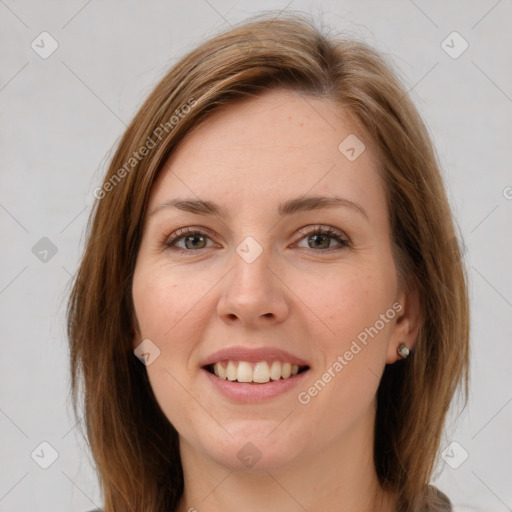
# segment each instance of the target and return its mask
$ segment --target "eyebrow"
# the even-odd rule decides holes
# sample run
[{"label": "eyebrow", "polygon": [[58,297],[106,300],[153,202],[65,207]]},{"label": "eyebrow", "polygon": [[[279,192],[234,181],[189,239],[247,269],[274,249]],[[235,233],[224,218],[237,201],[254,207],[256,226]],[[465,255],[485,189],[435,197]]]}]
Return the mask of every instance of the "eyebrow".
[{"label": "eyebrow", "polygon": [[[361,205],[350,200],[336,196],[304,196],[286,201],[278,206],[278,212],[280,217],[289,216],[301,212],[338,207],[347,207],[369,219],[367,212]],[[162,209],[167,208],[176,208],[183,211],[201,215],[212,215],[224,218],[225,214],[220,206],[210,201],[195,199],[186,199],[176,198],[165,201],[150,212],[149,216],[153,215]]]}]

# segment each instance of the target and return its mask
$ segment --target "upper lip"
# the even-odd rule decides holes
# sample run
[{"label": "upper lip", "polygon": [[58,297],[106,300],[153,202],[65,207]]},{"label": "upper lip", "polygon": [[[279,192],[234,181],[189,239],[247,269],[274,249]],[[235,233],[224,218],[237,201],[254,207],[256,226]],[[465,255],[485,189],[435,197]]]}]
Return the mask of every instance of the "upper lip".
[{"label": "upper lip", "polygon": [[250,348],[242,346],[234,346],[225,348],[214,353],[209,356],[202,362],[202,366],[207,366],[225,360],[256,362],[267,361],[271,362],[276,361],[288,362],[300,366],[308,366],[308,362],[286,351],[272,347]]}]

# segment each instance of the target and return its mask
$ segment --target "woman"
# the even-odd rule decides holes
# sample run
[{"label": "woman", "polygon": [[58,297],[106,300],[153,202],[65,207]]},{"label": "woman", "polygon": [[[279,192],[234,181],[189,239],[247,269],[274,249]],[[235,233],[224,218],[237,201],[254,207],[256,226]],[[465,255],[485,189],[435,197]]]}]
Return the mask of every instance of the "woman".
[{"label": "woman", "polygon": [[105,500],[104,511],[327,511],[451,511],[448,498],[429,485],[449,404],[460,383],[467,385],[469,319],[466,280],[452,218],[432,144],[419,115],[390,68],[375,51],[361,43],[328,37],[299,15],[254,18],[206,42],[175,65],[151,93],[124,134],[100,188],[84,254],[68,307],[73,399],[77,405],[80,382],[85,394],[85,424]]}]

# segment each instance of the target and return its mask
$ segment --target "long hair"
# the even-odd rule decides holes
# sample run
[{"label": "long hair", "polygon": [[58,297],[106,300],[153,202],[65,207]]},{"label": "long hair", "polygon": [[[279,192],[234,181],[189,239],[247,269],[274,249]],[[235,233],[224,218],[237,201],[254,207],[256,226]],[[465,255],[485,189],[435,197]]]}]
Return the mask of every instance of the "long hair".
[{"label": "long hair", "polygon": [[364,43],[328,35],[303,16],[286,13],[275,19],[262,14],[206,41],[175,64],[152,91],[122,136],[100,188],[95,191],[96,203],[89,219],[86,244],[68,304],[68,328],[73,406],[83,405],[84,423],[104,499],[105,512],[161,512],[175,510],[184,487],[177,433],[156,403],[144,366],[133,354],[135,318],[131,294],[131,284],[149,192],[161,167],[185,137],[218,110],[277,86],[337,103],[365,134],[378,159],[385,185],[392,232],[392,242],[399,278],[403,286],[415,285],[420,292],[421,324],[415,350],[408,359],[386,367],[378,392],[374,452],[375,466],[381,485],[396,492],[398,511],[419,510],[431,501],[428,483],[433,473],[447,411],[453,396],[461,383],[467,395],[469,319],[467,278],[452,217],[434,149],[424,123],[389,63],[376,51]]}]

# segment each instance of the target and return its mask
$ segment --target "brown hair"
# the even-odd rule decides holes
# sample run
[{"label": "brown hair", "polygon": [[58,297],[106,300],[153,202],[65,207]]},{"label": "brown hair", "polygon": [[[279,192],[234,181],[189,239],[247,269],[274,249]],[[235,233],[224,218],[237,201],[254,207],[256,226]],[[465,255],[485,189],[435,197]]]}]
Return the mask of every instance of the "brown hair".
[{"label": "brown hair", "polygon": [[463,381],[467,393],[469,318],[466,277],[450,209],[432,144],[421,118],[388,63],[372,48],[363,43],[325,35],[309,20],[296,14],[284,14],[273,20],[266,13],[243,23],[207,41],[175,64],[151,93],[125,131],[109,167],[89,221],[87,242],[68,305],[72,398],[76,416],[79,393],[83,392],[85,425],[105,501],[105,512],[176,510],[184,485],[176,432],[156,403],[144,365],[133,355],[134,315],[131,294],[131,284],[149,192],[159,170],[185,136],[217,110],[274,87],[283,87],[304,94],[332,100],[351,116],[377,155],[385,181],[397,268],[404,284],[416,284],[421,298],[422,322],[414,352],[408,359],[386,367],[378,392],[374,455],[376,469],[381,485],[397,493],[397,510],[422,510],[431,500],[428,484],[434,468],[446,414],[458,385]]}]

